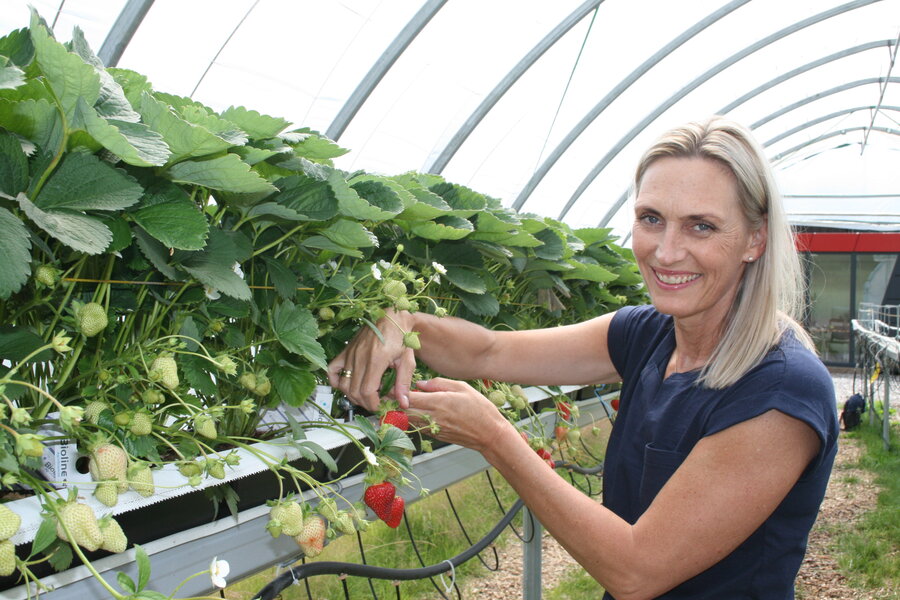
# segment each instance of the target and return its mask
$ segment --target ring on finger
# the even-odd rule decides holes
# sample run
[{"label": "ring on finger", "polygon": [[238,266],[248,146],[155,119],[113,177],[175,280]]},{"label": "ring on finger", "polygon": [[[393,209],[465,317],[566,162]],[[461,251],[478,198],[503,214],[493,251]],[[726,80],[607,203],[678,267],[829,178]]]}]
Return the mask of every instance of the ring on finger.
[{"label": "ring on finger", "polygon": [[340,376],[348,378],[348,379],[352,377],[352,370],[346,369],[342,369],[340,372]]}]

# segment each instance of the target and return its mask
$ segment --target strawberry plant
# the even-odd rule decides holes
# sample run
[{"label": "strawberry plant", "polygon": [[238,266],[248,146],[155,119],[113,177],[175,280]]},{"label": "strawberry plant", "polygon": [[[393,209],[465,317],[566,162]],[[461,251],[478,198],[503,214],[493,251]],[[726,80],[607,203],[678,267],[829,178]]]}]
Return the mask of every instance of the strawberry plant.
[{"label": "strawberry plant", "polygon": [[[237,105],[218,112],[190,99],[157,91],[139,72],[104,68],[77,29],[68,44],[60,44],[36,12],[28,27],[0,37],[0,248],[5,258],[0,264],[0,483],[6,489],[23,482],[32,488],[45,512],[28,559],[10,558],[9,536],[0,538],[0,573],[19,571],[27,581],[35,579],[28,565],[44,553],[56,569],[66,569],[74,558],[89,563],[79,548],[117,552],[125,547],[119,526],[35,475],[48,444],[70,439],[89,460],[92,482],[80,484],[101,506],[116,506],[121,494],[155,495],[154,472],[177,471],[185,488],[225,479],[251,452],[274,472],[279,488],[268,531],[302,538],[308,554],[321,551],[326,528],[346,533],[365,527],[364,511],[327,484],[287,462],[272,460],[253,443],[276,437],[306,459],[337,472],[335,460],[305,432],[312,425],[342,433],[364,456],[355,469],[367,471],[373,485],[395,487],[376,515],[395,528],[405,505],[395,486],[405,485],[414,448],[405,413],[388,411],[378,429],[363,416],[346,423],[338,409],[317,423],[262,421],[271,408],[302,406],[325,377],[326,364],[361,327],[374,327],[387,308],[458,316],[495,328],[539,327],[573,322],[643,300],[639,276],[628,251],[616,247],[608,229],[575,229],[551,218],[513,212],[495,199],[428,173],[385,175],[337,170],[332,160],[349,151],[316,132]],[[510,419],[534,412],[520,387],[500,382],[475,382]],[[290,493],[312,489],[324,511],[314,516],[309,507],[290,508]],[[14,517],[0,510],[0,532],[20,528]],[[418,349],[418,333],[404,331],[403,344]]]}]

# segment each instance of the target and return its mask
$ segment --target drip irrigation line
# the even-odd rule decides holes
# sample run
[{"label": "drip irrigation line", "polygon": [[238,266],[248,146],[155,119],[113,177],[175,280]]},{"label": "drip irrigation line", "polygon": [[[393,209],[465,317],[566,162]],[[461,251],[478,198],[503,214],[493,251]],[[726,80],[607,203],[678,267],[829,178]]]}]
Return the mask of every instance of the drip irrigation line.
[{"label": "drip irrigation line", "polygon": [[[364,546],[362,541],[362,537],[361,533],[357,530],[356,534],[360,555],[363,564],[366,564],[365,551]],[[367,581],[374,600],[378,600],[378,596],[371,578],[370,577]]]},{"label": "drip irrigation line", "polygon": [[[444,491],[451,509],[458,524],[468,544],[472,546],[472,541],[456,509],[449,491],[446,487]],[[477,556],[479,560],[486,569],[493,572],[499,570],[499,557],[495,547],[491,545],[494,555],[494,567],[489,566],[480,553]]]},{"label": "drip irrigation line", "polygon": [[[488,480],[493,494],[501,513],[505,513],[506,511],[500,499],[489,471],[485,471]],[[521,542],[526,543],[532,541],[525,539],[523,534],[510,522],[509,526],[515,535]]]},{"label": "drip irrigation line", "polygon": [[[422,568],[426,566],[424,559],[419,551],[417,544],[408,519],[405,513],[403,515],[403,521],[406,528],[408,536],[410,540],[411,546]],[[428,577],[432,585],[438,592],[441,597],[445,600],[449,600],[447,597],[435,581],[433,577]],[[399,585],[398,590],[399,592]]]},{"label": "drip irrigation line", "polygon": [[495,527],[474,545],[453,557],[439,563],[419,568],[404,569],[381,567],[363,564],[328,561],[306,563],[289,569],[275,578],[254,596],[254,600],[273,600],[286,588],[297,581],[318,575],[351,575],[386,580],[406,581],[433,577],[456,568],[478,554],[502,532],[524,505],[522,500],[518,499]]}]

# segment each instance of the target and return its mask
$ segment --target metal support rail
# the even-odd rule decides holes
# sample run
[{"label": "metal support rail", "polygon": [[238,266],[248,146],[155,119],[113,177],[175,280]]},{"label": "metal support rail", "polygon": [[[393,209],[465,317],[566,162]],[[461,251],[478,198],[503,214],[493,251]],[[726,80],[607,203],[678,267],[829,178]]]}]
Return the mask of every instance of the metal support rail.
[{"label": "metal support rail", "polygon": [[[264,504],[240,512],[235,518],[224,518],[143,544],[144,549],[150,557],[152,572],[148,588],[168,593],[192,575],[207,568],[212,557],[227,560],[231,566],[230,578],[237,580],[251,575],[300,555],[297,545],[289,536],[272,538],[265,528],[269,515],[269,507]],[[413,461],[413,472],[421,489],[439,491],[487,469],[489,465],[480,453],[450,444],[431,453],[416,456]],[[108,593],[83,565],[41,579],[54,590],[40,595],[46,600],[77,600],[108,597]],[[94,568],[110,582],[116,582],[116,572],[120,571],[137,580],[134,548],[125,552],[104,557],[92,562]],[[578,425],[583,426],[609,417],[608,397],[577,401],[580,412]],[[197,577],[185,583],[179,590],[180,596],[198,596],[211,593],[209,578]],[[345,479],[340,493],[349,498],[361,498],[365,487],[362,473]],[[23,585],[0,592],[0,600],[24,600],[30,596]],[[538,414],[538,419],[546,435],[552,435],[555,413]],[[398,489],[408,505],[419,499],[420,489]],[[532,402],[548,397],[546,393],[536,388],[526,388]],[[318,499],[312,491],[304,492],[304,499],[313,506]],[[562,387],[562,394],[576,392],[580,386]]]},{"label": "metal support rail", "polygon": [[900,373],[900,330],[896,319],[900,313],[897,306],[889,306],[861,305],[859,311],[860,319],[855,319],[851,322],[856,344],[862,357],[863,383],[868,401],[869,419],[870,425],[875,425],[877,385],[880,380],[882,384],[881,418],[883,443],[886,450],[890,448],[891,411],[890,400],[891,376]]}]

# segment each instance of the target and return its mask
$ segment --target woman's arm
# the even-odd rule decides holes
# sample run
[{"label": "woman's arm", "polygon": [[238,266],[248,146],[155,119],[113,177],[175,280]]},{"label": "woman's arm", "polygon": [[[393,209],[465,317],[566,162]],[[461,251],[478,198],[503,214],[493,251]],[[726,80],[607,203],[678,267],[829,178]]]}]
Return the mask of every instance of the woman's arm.
[{"label": "woman's arm", "polygon": [[[426,313],[391,312],[377,323],[383,342],[370,328],[363,328],[344,350],[329,365],[328,372],[331,385],[341,390],[354,402],[374,411],[380,400],[378,393],[383,375],[388,368],[396,369],[395,396],[405,408],[416,357],[437,372],[454,378],[471,380],[481,378],[525,384],[549,385],[602,383],[618,381],[619,377],[609,357],[607,339],[612,313],[581,323],[553,328],[506,332],[493,331],[462,319],[451,317],[438,318]],[[417,331],[420,350],[415,351],[403,345],[403,333]],[[346,369],[352,373],[350,377],[340,376]]]},{"label": "woman's arm", "polygon": [[580,564],[619,600],[653,598],[715,564],[745,540],[779,505],[819,449],[819,439],[809,425],[775,410],[702,439],[656,497],[648,509],[633,526],[570,485],[543,462],[487,400],[465,383],[437,378],[419,385],[420,391],[410,392],[411,414],[429,415],[440,425],[439,439],[479,450],[520,495],[537,518]]}]

